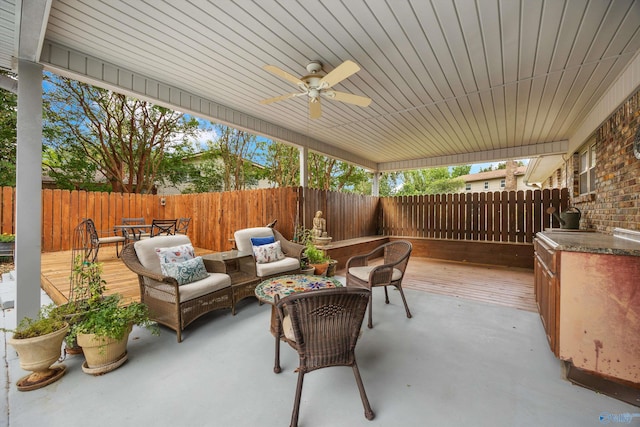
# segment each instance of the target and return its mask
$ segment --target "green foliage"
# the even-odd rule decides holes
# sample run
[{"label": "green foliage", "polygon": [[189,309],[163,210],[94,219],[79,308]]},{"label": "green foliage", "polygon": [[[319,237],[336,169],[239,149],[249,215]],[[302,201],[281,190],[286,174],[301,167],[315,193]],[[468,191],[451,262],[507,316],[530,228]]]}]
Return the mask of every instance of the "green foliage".
[{"label": "green foliage", "polygon": [[263,172],[252,163],[256,157],[259,145],[256,140],[256,136],[247,132],[236,129],[220,124],[213,125],[219,138],[209,147],[222,161],[222,171],[223,191],[241,190],[256,185],[259,179],[263,177]]},{"label": "green foliage", "polygon": [[147,306],[141,303],[133,302],[127,305],[121,304],[121,297],[118,293],[104,297],[98,301],[90,305],[88,312],[84,315],[80,321],[72,325],[69,337],[76,338],[78,333],[90,334],[94,334],[98,337],[110,338],[118,340],[123,338],[125,333],[131,325],[135,324],[152,329],[152,333],[157,334],[159,331],[156,324],[150,320]]},{"label": "green foliage", "polygon": [[323,250],[319,249],[312,243],[308,241],[304,252],[310,264],[321,264],[329,261],[330,259]]},{"label": "green foliage", "polygon": [[159,332],[157,325],[150,320],[147,306],[141,303],[133,302],[127,305],[122,304],[122,297],[118,294],[103,296],[106,289],[106,282],[102,278],[102,264],[84,261],[79,255],[74,261],[72,273],[72,279],[74,286],[72,297],[68,303],[55,309],[57,316],[63,316],[70,319],[71,327],[65,340],[69,346],[75,342],[78,333],[92,333],[98,336],[116,339],[121,339],[131,324],[136,324],[149,328],[155,335]]},{"label": "green foliage", "polygon": [[52,315],[53,304],[41,308],[36,319],[26,317],[22,319],[15,330],[9,330],[2,328],[0,330],[7,332],[13,332],[13,338],[20,339],[32,338],[42,336],[62,329],[66,326],[66,322],[58,316]]},{"label": "green foliage", "polygon": [[[17,132],[17,95],[4,89],[0,89],[0,186],[15,186],[16,174],[16,154]],[[8,75],[8,73],[0,71],[1,75]]]},{"label": "green foliage", "polygon": [[5,243],[15,242],[15,234],[3,233],[0,236],[0,242]]},{"label": "green foliage", "polygon": [[[447,167],[440,167],[438,168],[424,169],[408,171],[402,173],[403,184],[396,194],[397,195],[440,194],[457,192],[464,186],[464,182],[458,178],[454,178]],[[462,172],[462,169],[457,169],[456,173]]]},{"label": "green foliage", "polygon": [[265,163],[266,169],[266,177],[278,187],[298,186],[300,181],[299,176],[300,167],[299,158],[299,148],[275,141],[271,142],[273,143],[267,144],[266,151],[266,159]]}]

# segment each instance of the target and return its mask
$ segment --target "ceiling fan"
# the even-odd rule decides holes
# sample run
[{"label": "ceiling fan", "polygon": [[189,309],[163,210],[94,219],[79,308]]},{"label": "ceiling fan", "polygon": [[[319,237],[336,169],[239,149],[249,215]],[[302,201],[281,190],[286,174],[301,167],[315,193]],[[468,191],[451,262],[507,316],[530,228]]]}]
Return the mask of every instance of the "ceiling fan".
[{"label": "ceiling fan", "polygon": [[326,75],[319,74],[322,69],[321,61],[313,60],[306,67],[309,74],[299,78],[273,65],[264,65],[264,69],[297,85],[301,92],[295,92],[260,101],[261,104],[267,104],[284,100],[295,97],[306,96],[309,98],[309,113],[311,119],[317,119],[321,117],[321,110],[320,97],[324,97],[331,100],[338,101],[365,107],[370,105],[371,99],[366,97],[333,90],[331,88],[338,83],[359,71],[360,67],[353,61],[347,60]]}]

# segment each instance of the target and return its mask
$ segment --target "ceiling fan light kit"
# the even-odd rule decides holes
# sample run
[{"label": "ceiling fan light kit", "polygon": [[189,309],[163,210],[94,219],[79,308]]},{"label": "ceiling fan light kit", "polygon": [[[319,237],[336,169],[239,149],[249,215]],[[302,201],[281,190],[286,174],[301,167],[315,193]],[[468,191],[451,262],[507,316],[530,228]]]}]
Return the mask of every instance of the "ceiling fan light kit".
[{"label": "ceiling fan light kit", "polygon": [[299,78],[273,65],[264,65],[264,69],[296,85],[301,91],[271,98],[260,101],[261,104],[268,104],[285,100],[290,98],[307,95],[309,102],[309,114],[311,119],[317,119],[321,117],[321,107],[320,98],[321,96],[332,100],[351,104],[366,107],[371,104],[371,99],[363,96],[330,90],[330,88],[359,71],[360,67],[353,61],[347,60],[326,75],[321,75],[322,65],[320,61],[315,60],[308,63],[306,67],[308,74]]}]

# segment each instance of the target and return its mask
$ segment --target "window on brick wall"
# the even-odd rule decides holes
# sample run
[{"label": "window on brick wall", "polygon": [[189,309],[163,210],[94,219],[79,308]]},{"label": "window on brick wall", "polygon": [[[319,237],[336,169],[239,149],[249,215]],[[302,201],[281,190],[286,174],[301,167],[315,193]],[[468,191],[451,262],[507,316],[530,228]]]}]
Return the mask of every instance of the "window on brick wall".
[{"label": "window on brick wall", "polygon": [[588,194],[595,191],[595,176],[596,154],[596,144],[592,139],[580,153],[579,158],[580,158],[579,169],[579,182],[580,194]]}]

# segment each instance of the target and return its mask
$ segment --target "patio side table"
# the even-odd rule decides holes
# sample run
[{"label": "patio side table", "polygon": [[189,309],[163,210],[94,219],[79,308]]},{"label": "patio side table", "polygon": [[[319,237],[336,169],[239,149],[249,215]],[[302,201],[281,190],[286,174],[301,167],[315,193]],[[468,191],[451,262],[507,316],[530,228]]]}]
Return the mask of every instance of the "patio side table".
[{"label": "patio side table", "polygon": [[259,281],[256,275],[254,258],[252,253],[235,250],[220,252],[204,255],[202,257],[207,271],[227,274],[231,277],[232,297],[232,315],[236,314],[235,307],[236,303],[245,298],[255,296],[254,290]]}]

